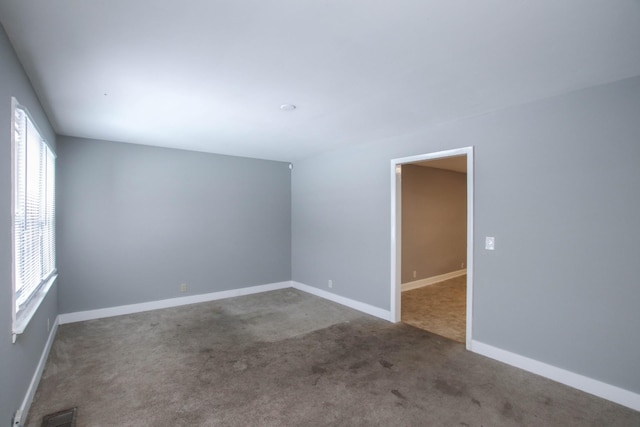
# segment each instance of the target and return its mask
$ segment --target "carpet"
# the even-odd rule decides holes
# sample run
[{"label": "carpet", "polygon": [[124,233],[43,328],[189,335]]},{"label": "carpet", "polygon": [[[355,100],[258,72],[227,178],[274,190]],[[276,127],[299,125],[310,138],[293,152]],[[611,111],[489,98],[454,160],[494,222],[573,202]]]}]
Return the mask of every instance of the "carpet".
[{"label": "carpet", "polygon": [[464,346],[401,323],[391,324],[297,290],[287,289],[231,299],[59,326],[30,414],[28,426],[36,427],[43,414],[77,405],[79,426],[465,426],[621,426],[640,425],[640,413],[464,350]]}]

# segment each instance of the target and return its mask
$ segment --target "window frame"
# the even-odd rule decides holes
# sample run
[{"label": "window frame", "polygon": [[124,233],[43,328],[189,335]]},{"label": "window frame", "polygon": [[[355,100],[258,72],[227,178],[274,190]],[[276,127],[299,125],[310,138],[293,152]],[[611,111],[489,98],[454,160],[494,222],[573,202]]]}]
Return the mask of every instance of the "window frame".
[{"label": "window frame", "polygon": [[[12,232],[12,339],[15,344],[16,336],[23,333],[57,278],[56,249],[55,204],[56,184],[55,171],[56,153],[48,143],[26,107],[20,104],[14,96],[11,101],[11,181],[12,187],[11,216],[12,222],[11,226]],[[42,161],[49,162],[48,158],[50,153],[53,163],[53,174],[44,173],[44,196],[49,192],[49,184],[52,184],[53,208],[53,215],[50,219],[53,223],[52,227],[51,242],[53,261],[53,268],[49,273],[41,272],[45,276],[40,278],[40,283],[33,288],[21,307],[18,306],[17,295],[18,274],[17,237],[18,233],[16,227],[18,180],[17,138],[16,131],[16,115],[18,109],[25,115],[25,127],[29,128],[29,122],[39,137],[40,149],[44,148],[44,155]],[[45,242],[42,232],[38,233],[40,257],[42,260]],[[25,135],[25,151],[28,144],[27,140],[28,136]],[[25,169],[24,176],[25,184],[28,177]],[[53,176],[53,184],[47,181]],[[47,210],[46,206],[39,209]]]}]

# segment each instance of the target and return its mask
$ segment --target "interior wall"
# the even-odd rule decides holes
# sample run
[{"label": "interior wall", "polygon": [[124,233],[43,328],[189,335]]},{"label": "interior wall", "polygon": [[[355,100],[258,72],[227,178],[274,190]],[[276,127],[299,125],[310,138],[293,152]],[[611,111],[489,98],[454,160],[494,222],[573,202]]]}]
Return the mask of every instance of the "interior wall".
[{"label": "interior wall", "polygon": [[43,136],[54,150],[56,149],[56,137],[23,69],[19,62],[2,26],[0,26],[0,220],[0,414],[0,425],[10,425],[12,416],[20,406],[29,386],[48,337],[47,320],[53,323],[57,315],[57,283],[53,286],[24,333],[18,336],[16,343],[12,345],[12,212],[12,201],[11,97],[13,96],[28,109]]},{"label": "interior wall", "polygon": [[466,266],[467,223],[466,214],[467,205],[466,200],[466,174],[432,167],[408,164],[402,166],[402,177],[401,181],[402,225],[401,251],[402,255],[401,282],[406,283],[457,271]]},{"label": "interior wall", "polygon": [[[640,257],[640,143],[640,76],[474,117],[414,131],[364,145],[331,151],[296,163],[292,183],[293,277],[295,281],[326,290],[328,278],[334,280],[331,292],[388,310],[390,306],[390,160],[474,145],[474,284],[473,339],[527,357],[635,392],[640,392],[640,342],[634,339],[640,319],[637,261]],[[484,251],[484,236],[496,237],[496,250]]]},{"label": "interior wall", "polygon": [[[233,289],[291,280],[290,171],[287,163],[226,156],[171,149],[59,136],[59,167],[58,230],[60,278],[65,285],[60,287],[59,302],[61,314]],[[181,293],[180,283],[187,283],[187,293]]]}]

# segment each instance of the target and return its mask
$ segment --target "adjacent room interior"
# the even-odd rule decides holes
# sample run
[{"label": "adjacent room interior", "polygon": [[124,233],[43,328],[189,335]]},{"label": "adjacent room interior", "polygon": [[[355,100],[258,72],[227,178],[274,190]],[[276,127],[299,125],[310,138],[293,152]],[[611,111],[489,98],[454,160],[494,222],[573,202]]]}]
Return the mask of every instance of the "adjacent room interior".
[{"label": "adjacent room interior", "polygon": [[467,277],[466,273],[467,255],[467,155],[460,155],[401,165],[402,195],[401,232],[402,236],[401,261],[401,282],[402,290],[401,317],[403,322],[462,343],[466,343],[466,331]]},{"label": "adjacent room interior", "polygon": [[[639,1],[433,2],[260,2],[148,0],[93,2],[0,1],[0,343],[0,424],[16,427],[76,421],[79,425],[640,425],[640,355],[637,262],[640,252],[640,5]],[[403,318],[413,313],[432,314],[450,304],[433,322]],[[433,153],[454,153],[434,161]]]}]

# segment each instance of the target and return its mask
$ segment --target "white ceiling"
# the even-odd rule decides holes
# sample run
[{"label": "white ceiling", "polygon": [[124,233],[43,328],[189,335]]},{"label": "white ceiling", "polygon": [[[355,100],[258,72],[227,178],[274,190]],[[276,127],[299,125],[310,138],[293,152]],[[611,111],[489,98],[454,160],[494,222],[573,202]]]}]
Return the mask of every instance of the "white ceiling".
[{"label": "white ceiling", "polygon": [[[392,1],[370,0],[114,0],[104,1],[52,0],[0,0],[0,18],[57,132],[61,134],[279,160],[291,161],[349,144],[358,144],[413,132],[419,128],[640,74],[640,0],[412,0]],[[297,105],[295,112],[283,112],[278,108],[283,102]]]},{"label": "white ceiling", "polygon": [[467,173],[467,159],[466,155],[458,155],[449,157],[439,158],[426,160],[413,163],[415,165],[421,166],[452,171],[460,173]]}]

